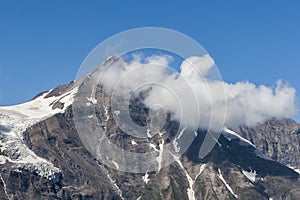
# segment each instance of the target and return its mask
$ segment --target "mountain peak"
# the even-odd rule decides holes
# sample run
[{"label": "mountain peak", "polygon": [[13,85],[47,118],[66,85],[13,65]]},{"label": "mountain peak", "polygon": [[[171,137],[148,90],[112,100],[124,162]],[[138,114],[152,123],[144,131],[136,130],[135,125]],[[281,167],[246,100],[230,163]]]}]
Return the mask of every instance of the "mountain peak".
[{"label": "mountain peak", "polygon": [[[4,198],[21,198],[21,197],[37,199],[183,199],[270,199],[284,199],[284,196],[295,197],[300,196],[299,174],[288,166],[299,168],[299,137],[298,133],[300,125],[289,119],[278,120],[272,119],[260,125],[250,128],[242,125],[237,131],[225,127],[219,138],[215,138],[206,130],[200,129],[190,133],[188,129],[182,128],[176,120],[172,117],[172,113],[167,113],[167,122],[163,129],[156,133],[151,131],[151,119],[149,115],[150,110],[142,101],[145,94],[138,95],[130,99],[129,110],[131,119],[145,129],[144,137],[139,138],[124,131],[118,126],[117,117],[123,116],[122,110],[113,111],[111,103],[111,95],[107,94],[100,83],[94,88],[89,88],[91,81],[91,74],[81,79],[37,95],[31,102],[13,106],[0,107],[0,119],[1,143],[0,164],[3,169],[1,174],[3,191],[5,186],[6,193],[0,194]],[[140,170],[144,163],[153,164],[158,170],[135,173],[131,172],[121,171],[122,164],[111,159],[109,164],[94,156],[80,136],[76,127],[74,119],[74,106],[83,105],[89,108],[93,115],[86,110],[76,110],[82,114],[80,119],[88,125],[90,120],[94,120],[98,124],[89,126],[92,129],[100,128],[103,132],[98,132],[98,136],[108,138],[108,142],[124,150],[125,154],[117,155],[108,145],[105,149],[97,147],[102,144],[98,137],[87,135],[97,148],[109,152],[109,158],[120,157],[127,162],[128,155],[132,153],[136,155],[151,152],[156,158],[151,162],[141,163]],[[211,152],[204,158],[199,158],[199,151],[207,134],[216,143]],[[184,137],[191,137],[191,142],[186,150],[180,147]],[[103,65],[118,61],[118,57],[111,57]],[[15,190],[15,183],[27,186],[19,190]],[[166,158],[174,160],[168,164],[164,164]],[[169,146],[171,150],[170,157],[166,156]]]}]

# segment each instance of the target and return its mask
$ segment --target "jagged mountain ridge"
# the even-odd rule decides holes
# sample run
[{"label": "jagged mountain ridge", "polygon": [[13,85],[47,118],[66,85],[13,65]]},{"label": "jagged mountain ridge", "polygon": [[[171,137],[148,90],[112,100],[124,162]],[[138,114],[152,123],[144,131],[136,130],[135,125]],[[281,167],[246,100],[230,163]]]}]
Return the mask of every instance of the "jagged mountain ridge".
[{"label": "jagged mountain ridge", "polygon": [[[300,196],[299,185],[299,174],[287,167],[275,161],[279,156],[270,159],[259,153],[251,143],[258,147],[252,134],[249,142],[226,129],[209,155],[203,159],[199,159],[198,152],[206,132],[198,129],[197,135],[192,144],[184,155],[169,166],[163,168],[158,172],[151,172],[143,174],[126,173],[107,167],[93,157],[83,145],[74,126],[72,108],[73,91],[77,91],[90,79],[86,77],[82,80],[58,87],[34,98],[32,104],[37,105],[35,100],[48,101],[37,109],[41,109],[45,106],[51,109],[50,115],[46,115],[36,120],[29,118],[26,129],[14,129],[14,124],[8,124],[7,120],[1,119],[1,169],[0,196],[4,199],[120,199],[252,199],[295,199]],[[105,94],[102,87],[98,85],[94,101],[90,99],[90,104],[95,104],[98,121],[107,127],[107,135],[111,136],[111,140],[127,150],[142,152],[146,150],[160,149],[158,139],[153,139],[153,147],[141,140],[136,140],[132,143],[132,138],[119,130],[113,120],[109,107],[109,95]],[[18,148],[7,149],[5,145],[10,138],[10,130],[19,131],[13,139],[21,142],[19,146],[25,147],[36,156],[35,159],[46,159],[47,169],[56,168],[59,175],[54,179],[50,178],[44,173],[39,173],[39,165],[33,164],[33,169],[22,166],[16,165],[15,161],[25,158],[9,152],[17,152]],[[133,102],[132,116],[139,124],[145,124],[145,113],[139,112],[144,109],[142,104]],[[1,116],[15,116],[16,109],[0,109]],[[169,132],[177,127],[176,122],[169,121]],[[167,142],[169,136],[165,135],[163,139]],[[295,135],[298,131],[286,133]],[[278,130],[277,134],[285,135]],[[29,163],[33,161],[24,159]],[[49,114],[49,110],[44,111]],[[24,123],[23,112],[22,119]]]},{"label": "jagged mountain ridge", "polygon": [[291,119],[285,119],[279,120],[273,119],[268,121],[253,128],[243,126],[239,128],[238,132],[244,137],[251,141],[258,149],[260,151],[267,156],[282,163],[299,169],[300,167],[300,139],[299,135],[300,131],[300,125]]}]

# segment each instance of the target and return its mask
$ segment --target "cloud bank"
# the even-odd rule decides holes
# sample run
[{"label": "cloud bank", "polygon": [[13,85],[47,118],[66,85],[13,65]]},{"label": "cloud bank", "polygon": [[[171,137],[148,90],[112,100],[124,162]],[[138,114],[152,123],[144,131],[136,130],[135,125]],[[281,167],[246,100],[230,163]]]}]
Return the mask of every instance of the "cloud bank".
[{"label": "cloud bank", "polygon": [[180,72],[175,72],[169,65],[172,60],[170,56],[160,55],[162,56],[150,56],[143,60],[139,56],[135,56],[132,62],[126,62],[120,58],[109,64],[101,71],[101,75],[99,81],[108,92],[116,93],[121,96],[130,96],[136,91],[147,90],[148,94],[143,102],[152,109],[162,108],[167,111],[173,113],[174,118],[182,123],[182,126],[197,126],[201,128],[215,127],[217,129],[224,126],[234,128],[241,125],[254,126],[267,120],[273,118],[288,118],[295,114],[296,110],[295,100],[296,90],[287,84],[279,80],[273,88],[262,85],[258,86],[249,82],[228,83],[216,78],[212,78],[210,72],[215,70],[216,66],[213,59],[208,55],[197,57],[196,56],[188,58],[181,63]]}]

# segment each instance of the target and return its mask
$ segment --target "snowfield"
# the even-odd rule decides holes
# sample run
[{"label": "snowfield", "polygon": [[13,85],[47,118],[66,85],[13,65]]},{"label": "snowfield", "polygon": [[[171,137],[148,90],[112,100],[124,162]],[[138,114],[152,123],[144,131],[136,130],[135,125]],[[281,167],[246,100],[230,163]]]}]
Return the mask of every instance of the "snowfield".
[{"label": "snowfield", "polygon": [[[78,90],[78,87],[74,87],[73,89],[59,96],[46,97],[52,90],[46,92],[29,102],[12,106],[4,106],[0,107],[0,164],[5,164],[6,162],[15,163],[16,167],[26,169],[30,171],[35,172],[41,176],[49,179],[50,180],[56,180],[58,177],[61,171],[50,162],[45,159],[38,156],[25,145],[23,141],[23,132],[29,127],[54,115],[60,113],[64,113],[67,107],[72,104],[74,97]],[[54,103],[59,103],[64,106],[61,108],[53,108]]]}]

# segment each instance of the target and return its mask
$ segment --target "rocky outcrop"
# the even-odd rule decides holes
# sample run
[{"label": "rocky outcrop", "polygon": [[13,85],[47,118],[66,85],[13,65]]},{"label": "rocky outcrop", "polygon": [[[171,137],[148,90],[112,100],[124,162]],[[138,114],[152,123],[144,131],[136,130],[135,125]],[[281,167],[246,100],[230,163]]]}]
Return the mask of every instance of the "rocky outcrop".
[{"label": "rocky outcrop", "polygon": [[[91,155],[83,146],[73,124],[71,108],[68,108],[64,114],[58,114],[50,118],[27,129],[24,135],[24,139],[29,148],[33,150],[38,156],[45,158],[51,162],[62,171],[61,181],[57,184],[61,186],[55,198],[60,199],[120,199],[119,195],[114,191],[116,190],[104,171],[102,166]],[[65,195],[61,197],[60,193]]]},{"label": "rocky outcrop", "polygon": [[265,155],[269,157],[286,165],[292,166],[299,169],[300,167],[300,131],[300,125],[291,119],[287,119],[279,120],[273,119],[268,121],[253,128],[249,128],[244,126],[240,127],[237,131],[244,137],[251,141],[255,145],[257,149]]}]

